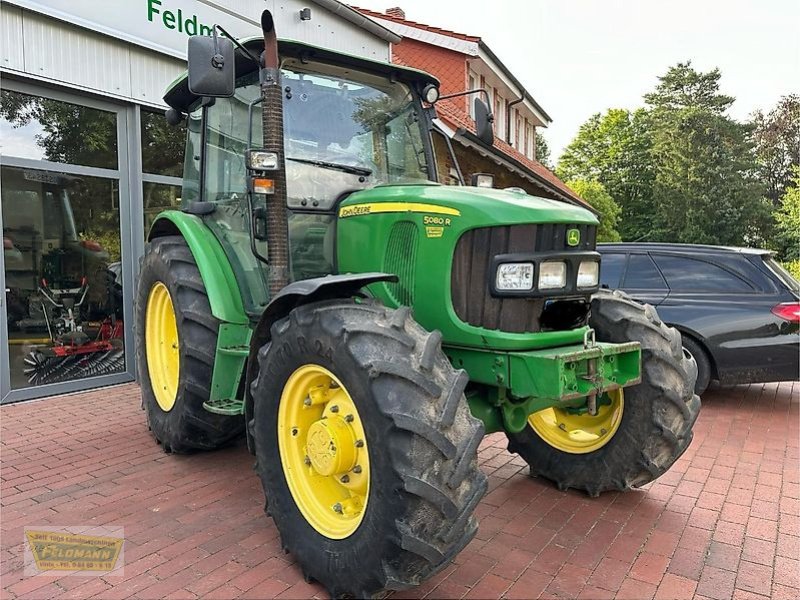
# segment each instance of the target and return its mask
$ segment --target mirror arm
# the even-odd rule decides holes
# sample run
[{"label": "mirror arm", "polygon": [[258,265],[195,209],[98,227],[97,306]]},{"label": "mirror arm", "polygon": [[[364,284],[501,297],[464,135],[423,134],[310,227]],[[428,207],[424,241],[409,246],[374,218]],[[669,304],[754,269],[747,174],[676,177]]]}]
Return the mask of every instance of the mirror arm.
[{"label": "mirror arm", "polygon": [[228,33],[221,25],[215,24],[214,29],[219,31],[229,39],[233,42],[232,43],[242,51],[244,55],[254,62],[256,65],[260,66],[260,61],[258,57],[257,57],[246,48],[233,36]]},{"label": "mirror arm", "polygon": [[485,98],[487,106],[489,107],[491,113],[491,104],[489,95],[487,90],[483,88],[477,88],[475,89],[469,90],[440,96],[438,100],[440,100],[463,96],[466,95],[478,93],[483,94]]}]

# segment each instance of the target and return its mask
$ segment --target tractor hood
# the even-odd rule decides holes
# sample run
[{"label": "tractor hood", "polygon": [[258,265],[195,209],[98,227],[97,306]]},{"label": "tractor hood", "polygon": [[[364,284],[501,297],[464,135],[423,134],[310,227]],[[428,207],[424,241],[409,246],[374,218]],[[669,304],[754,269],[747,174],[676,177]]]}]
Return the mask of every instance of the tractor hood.
[{"label": "tractor hood", "polygon": [[589,210],[562,202],[528,195],[522,192],[463,186],[445,186],[431,183],[427,184],[385,185],[353,193],[340,206],[338,216],[343,219],[372,214],[407,212],[450,217],[450,223],[455,226],[457,220],[464,220],[464,224],[456,229],[467,229],[472,227],[532,223],[565,223],[585,225],[598,225],[598,218]]}]

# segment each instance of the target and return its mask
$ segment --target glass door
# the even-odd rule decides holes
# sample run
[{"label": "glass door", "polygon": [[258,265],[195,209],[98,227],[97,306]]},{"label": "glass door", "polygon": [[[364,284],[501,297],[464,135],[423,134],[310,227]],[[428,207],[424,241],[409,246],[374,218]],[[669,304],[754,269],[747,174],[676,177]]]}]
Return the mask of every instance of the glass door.
[{"label": "glass door", "polygon": [[2,402],[6,402],[132,380],[132,368],[126,351],[130,345],[127,323],[131,314],[129,228],[121,225],[129,220],[129,209],[125,109],[11,82],[0,93],[0,192],[2,199],[2,281],[4,289],[0,378]]}]

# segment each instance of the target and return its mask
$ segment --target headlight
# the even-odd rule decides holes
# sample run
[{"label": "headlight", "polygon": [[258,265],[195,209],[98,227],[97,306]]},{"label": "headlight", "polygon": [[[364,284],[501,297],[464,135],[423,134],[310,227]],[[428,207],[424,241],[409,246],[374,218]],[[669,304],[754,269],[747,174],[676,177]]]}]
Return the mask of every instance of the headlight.
[{"label": "headlight", "polygon": [[597,287],[599,280],[599,263],[595,261],[584,261],[580,263],[577,276],[577,288],[586,288]]},{"label": "headlight", "polygon": [[533,279],[534,267],[533,263],[506,263],[498,265],[496,276],[495,286],[498,291],[524,291],[533,289]]},{"label": "headlight", "polygon": [[541,263],[539,273],[538,288],[541,290],[565,288],[566,284],[566,276],[567,270],[565,262],[548,261]]},{"label": "headlight", "polygon": [[259,171],[272,170],[278,169],[278,156],[276,153],[257,150],[249,150],[246,156],[248,169]]}]

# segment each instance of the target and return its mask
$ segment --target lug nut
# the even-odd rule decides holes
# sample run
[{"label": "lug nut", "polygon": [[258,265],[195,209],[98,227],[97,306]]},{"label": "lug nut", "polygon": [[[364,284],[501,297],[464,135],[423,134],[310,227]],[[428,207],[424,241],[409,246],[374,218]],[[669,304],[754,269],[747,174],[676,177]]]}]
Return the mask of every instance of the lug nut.
[{"label": "lug nut", "polygon": [[311,464],[311,459],[306,455],[304,459],[304,461],[305,465],[310,466]]},{"label": "lug nut", "polygon": [[359,448],[363,447],[364,445],[364,441],[359,439],[355,442],[355,446]]},{"label": "lug nut", "polygon": [[296,428],[292,428],[291,432],[293,436],[296,436],[298,433],[298,429]]},{"label": "lug nut", "polygon": [[359,474],[362,472],[362,468],[360,465],[356,465],[352,470],[354,473]]},{"label": "lug nut", "polygon": [[338,405],[333,405],[332,407],[331,405],[330,411],[333,413],[337,413],[339,412],[339,408]]},{"label": "lug nut", "polygon": [[343,483],[348,483],[350,480],[349,476],[346,474],[340,478],[340,481]]},{"label": "lug nut", "polygon": [[339,514],[342,514],[343,512],[343,508],[341,503],[337,503],[332,507],[333,509],[333,511]]},{"label": "lug nut", "polygon": [[303,402],[305,406],[309,406],[313,403],[312,402],[310,397],[306,397]]},{"label": "lug nut", "polygon": [[566,431],[566,427],[564,423],[562,423],[558,425],[559,429]]},{"label": "lug nut", "polygon": [[350,423],[354,421],[354,417],[352,414],[348,414],[347,416],[346,414],[345,421],[349,423]]}]

